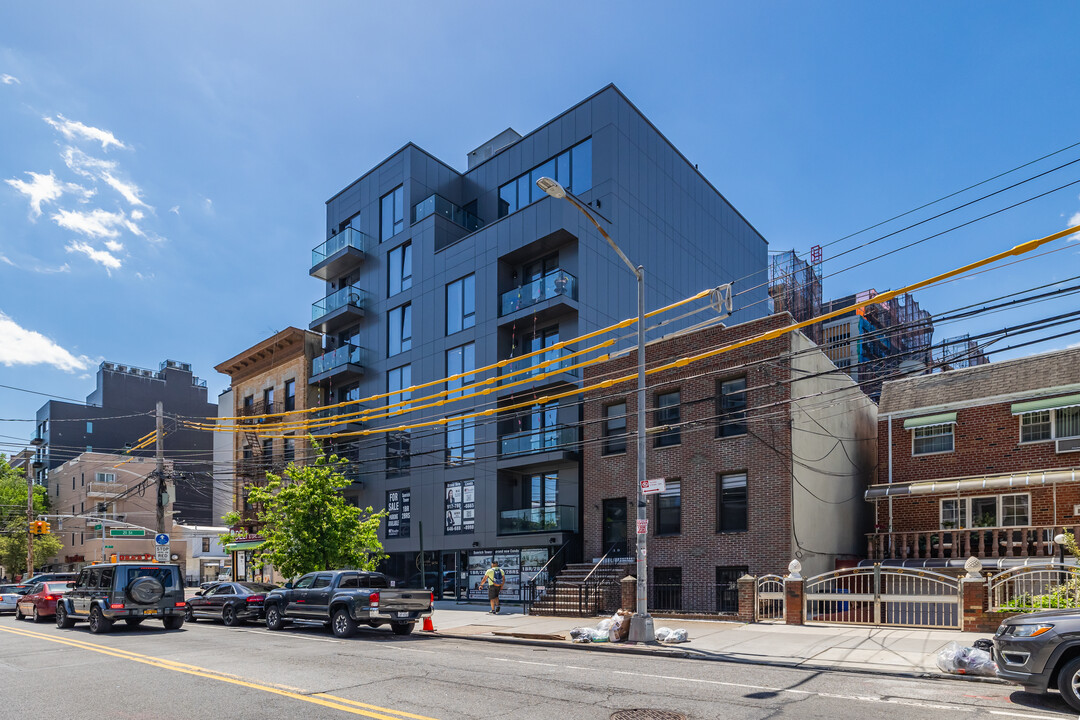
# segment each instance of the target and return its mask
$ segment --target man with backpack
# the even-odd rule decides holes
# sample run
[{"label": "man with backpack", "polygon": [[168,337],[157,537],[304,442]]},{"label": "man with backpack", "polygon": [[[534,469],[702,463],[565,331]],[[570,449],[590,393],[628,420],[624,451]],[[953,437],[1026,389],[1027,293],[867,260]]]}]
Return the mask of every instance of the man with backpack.
[{"label": "man with backpack", "polygon": [[481,589],[486,584],[489,588],[488,594],[491,607],[489,614],[498,614],[500,610],[499,598],[499,594],[505,581],[505,575],[499,566],[498,562],[493,559],[490,567],[486,572],[480,584]]}]

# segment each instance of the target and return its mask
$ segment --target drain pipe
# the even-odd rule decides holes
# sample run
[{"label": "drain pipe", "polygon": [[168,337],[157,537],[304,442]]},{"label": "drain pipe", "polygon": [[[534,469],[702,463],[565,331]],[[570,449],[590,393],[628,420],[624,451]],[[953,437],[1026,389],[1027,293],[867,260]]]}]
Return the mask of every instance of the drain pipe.
[{"label": "drain pipe", "polygon": [[[888,483],[891,485],[893,481],[893,453],[892,416],[890,413],[887,420],[888,426]],[[893,530],[893,498],[890,492],[888,496],[888,509],[889,517],[888,530],[890,534],[890,541]]]}]

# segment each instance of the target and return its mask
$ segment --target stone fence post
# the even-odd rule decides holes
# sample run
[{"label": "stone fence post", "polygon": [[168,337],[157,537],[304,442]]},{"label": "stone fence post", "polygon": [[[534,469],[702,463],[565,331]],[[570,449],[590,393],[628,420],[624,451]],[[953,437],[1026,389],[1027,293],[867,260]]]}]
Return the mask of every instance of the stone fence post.
[{"label": "stone fence post", "polygon": [[636,578],[632,576],[626,576],[620,581],[621,589],[621,605],[622,609],[635,613],[637,612],[636,603]]},{"label": "stone fence post", "polygon": [[753,623],[756,619],[757,602],[756,587],[756,578],[748,574],[745,574],[737,580],[738,594],[738,620],[745,623]]},{"label": "stone fence post", "polygon": [[792,560],[788,567],[789,575],[784,578],[784,592],[785,596],[784,605],[785,623],[791,625],[802,625],[804,620],[803,615],[803,598],[804,582],[800,573],[802,568],[799,560]]}]

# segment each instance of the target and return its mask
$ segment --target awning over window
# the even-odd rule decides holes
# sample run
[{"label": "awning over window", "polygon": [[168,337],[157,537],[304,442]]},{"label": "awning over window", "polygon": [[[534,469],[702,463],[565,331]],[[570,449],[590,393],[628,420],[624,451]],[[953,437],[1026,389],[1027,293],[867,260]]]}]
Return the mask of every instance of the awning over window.
[{"label": "awning over window", "polygon": [[226,544],[225,548],[228,552],[257,549],[265,543],[265,540],[257,540],[255,541],[249,541],[230,543]]},{"label": "awning over window", "polygon": [[955,478],[905,483],[897,483],[873,485],[866,492],[864,497],[868,500],[879,498],[913,495],[931,495],[954,494],[958,492],[1041,486],[1057,483],[1080,481],[1080,472],[1076,469],[1063,469],[966,478]]},{"label": "awning over window", "polygon": [[904,423],[904,430],[920,427],[945,424],[956,424],[957,413],[953,412],[906,419]]},{"label": "awning over window", "polygon": [[1080,406],[1080,394],[1070,395],[1012,404],[1011,409],[1011,413],[1015,415],[1048,410]]}]

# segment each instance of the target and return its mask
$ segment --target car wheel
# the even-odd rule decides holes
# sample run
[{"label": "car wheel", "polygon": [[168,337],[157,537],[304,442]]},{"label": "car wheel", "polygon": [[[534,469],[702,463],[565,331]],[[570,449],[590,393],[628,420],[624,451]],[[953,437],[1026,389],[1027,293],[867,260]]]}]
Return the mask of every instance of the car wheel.
[{"label": "car wheel", "polygon": [[166,616],[163,620],[163,625],[166,630],[178,630],[184,625],[184,617],[181,615],[174,615],[172,616]]},{"label": "car wheel", "polygon": [[193,623],[197,620],[190,605],[185,606],[185,621]]},{"label": "car wheel", "polygon": [[89,618],[89,629],[91,633],[98,634],[107,632],[112,629],[113,621],[105,618],[100,608],[95,606],[91,610]]},{"label": "car wheel", "polygon": [[234,607],[230,605],[225,605],[222,610],[222,621],[227,626],[232,627],[240,624],[241,622],[237,617],[236,611]]},{"label": "car wheel", "polygon": [[42,617],[40,614],[39,609],[35,606],[33,610],[33,622],[38,623],[42,622]]},{"label": "car wheel", "polygon": [[22,613],[21,609],[17,604],[15,612],[15,620],[21,620],[25,619],[25,615]]},{"label": "car wheel", "polygon": [[141,625],[144,619],[145,618],[130,617],[132,618],[125,618],[124,620],[125,624],[129,627],[137,627]]},{"label": "car wheel", "polygon": [[1064,700],[1075,711],[1080,711],[1080,656],[1066,663],[1058,672],[1058,688]]},{"label": "car wheel", "polygon": [[275,631],[283,629],[284,625],[284,620],[281,615],[280,610],[275,606],[270,606],[266,611],[266,625],[268,630]]},{"label": "car wheel", "polygon": [[392,632],[396,635],[404,636],[412,633],[415,627],[415,623],[402,623],[392,622],[391,625]]},{"label": "car wheel", "polygon": [[74,626],[75,621],[68,616],[67,612],[62,604],[58,604],[55,617],[56,625],[57,629],[68,629]]},{"label": "car wheel", "polygon": [[342,638],[348,638],[353,636],[356,632],[357,628],[357,624],[350,616],[346,608],[339,608],[334,613],[331,621],[333,634],[337,637]]}]

